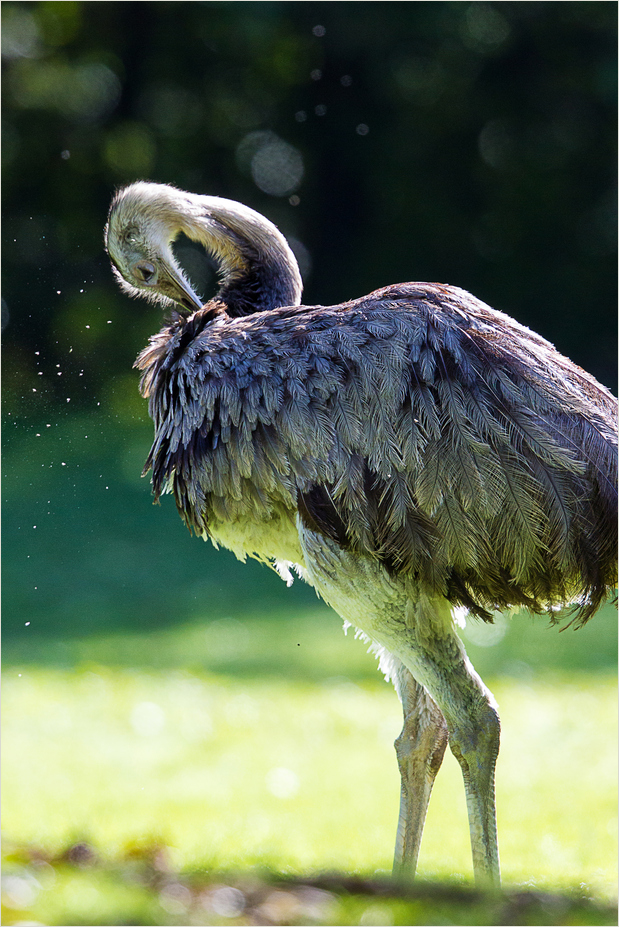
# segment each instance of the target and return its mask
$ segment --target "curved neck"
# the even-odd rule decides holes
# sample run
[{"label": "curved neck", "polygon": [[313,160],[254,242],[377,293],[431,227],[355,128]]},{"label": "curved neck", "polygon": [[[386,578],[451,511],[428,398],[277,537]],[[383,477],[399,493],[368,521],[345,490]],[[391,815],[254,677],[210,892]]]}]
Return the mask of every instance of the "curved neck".
[{"label": "curved neck", "polygon": [[284,306],[301,304],[302,282],[295,257],[282,233],[270,222],[258,213],[239,203],[221,197],[191,196],[191,209],[183,212],[181,230],[190,238],[203,245],[218,263],[222,278],[217,298],[225,302],[229,316],[240,316]]}]

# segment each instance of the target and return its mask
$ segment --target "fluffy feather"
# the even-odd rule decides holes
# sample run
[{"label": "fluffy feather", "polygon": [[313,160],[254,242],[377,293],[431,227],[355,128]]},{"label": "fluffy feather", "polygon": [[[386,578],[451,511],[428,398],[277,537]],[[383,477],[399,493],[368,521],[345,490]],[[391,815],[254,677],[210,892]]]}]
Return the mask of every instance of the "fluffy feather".
[{"label": "fluffy feather", "polygon": [[217,538],[226,519],[256,525],[244,534],[244,552],[266,560],[274,553],[260,547],[260,523],[282,509],[292,524],[297,516],[343,546],[383,561],[390,571],[414,577],[429,595],[438,593],[488,619],[493,609],[523,605],[538,613],[576,602],[576,620],[585,621],[616,582],[616,402],[608,392],[537,335],[454,287],[408,283],[378,291],[365,298],[335,307],[287,307],[232,320],[213,304],[159,331],[138,359],[144,395],[149,397],[156,435],[149,459],[156,496],[170,488],[188,525]]}]

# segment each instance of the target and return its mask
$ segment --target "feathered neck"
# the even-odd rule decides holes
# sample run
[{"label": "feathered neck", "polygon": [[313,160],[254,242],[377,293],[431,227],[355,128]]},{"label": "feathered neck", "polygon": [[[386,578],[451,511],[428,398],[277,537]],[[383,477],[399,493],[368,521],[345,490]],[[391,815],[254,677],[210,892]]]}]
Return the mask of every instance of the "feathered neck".
[{"label": "feathered neck", "polygon": [[225,303],[229,316],[240,316],[284,306],[301,304],[302,282],[297,262],[286,239],[276,226],[260,214],[238,202],[218,197],[188,193],[167,185],[137,182],[119,193],[112,204],[109,226],[116,211],[122,210],[124,224],[140,227],[150,246],[178,271],[171,245],[181,232],[203,246],[217,263],[221,280],[217,298]]}]

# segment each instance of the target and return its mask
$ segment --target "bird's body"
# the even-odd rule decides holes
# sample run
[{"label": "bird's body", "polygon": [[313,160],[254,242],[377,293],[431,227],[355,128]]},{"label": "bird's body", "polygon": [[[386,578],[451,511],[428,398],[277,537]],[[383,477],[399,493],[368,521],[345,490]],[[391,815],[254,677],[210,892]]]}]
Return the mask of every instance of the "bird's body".
[{"label": "bird's body", "polygon": [[539,611],[567,604],[585,589],[589,594],[580,614],[586,618],[598,605],[612,579],[612,534],[589,538],[588,526],[612,511],[613,489],[606,474],[613,453],[608,423],[613,404],[607,393],[542,339],[458,289],[433,285],[395,285],[343,306],[282,308],[231,319],[222,306],[210,305],[165,327],[139,356],[144,395],[149,397],[157,436],[149,458],[156,495],[170,488],[186,523],[240,553],[305,565],[296,520],[350,550],[370,557],[394,574],[409,577],[429,594],[443,596],[490,619],[492,609],[524,604]]},{"label": "bird's body", "polygon": [[[395,863],[414,871],[428,799],[448,740],[462,767],[469,808],[474,863],[477,879],[498,882],[493,781],[499,734],[497,705],[469,663],[456,631],[452,609],[459,606],[488,621],[495,609],[517,606],[551,614],[572,604],[577,624],[588,620],[616,581],[616,403],[609,392],[540,337],[458,288],[434,284],[400,284],[338,306],[301,306],[299,272],[283,237],[263,218],[236,203],[138,183],[119,194],[111,208],[107,232],[108,251],[121,276],[132,289],[186,305],[154,338],[137,360],[156,430],[148,461],[156,496],[170,490],[188,527],[235,551],[273,563],[285,578],[295,568],[347,620],[372,641],[404,704],[405,727],[396,744],[402,777],[402,803]],[[223,264],[224,280],[218,296],[203,306],[173,261],[169,244],[180,230],[203,243]]]}]

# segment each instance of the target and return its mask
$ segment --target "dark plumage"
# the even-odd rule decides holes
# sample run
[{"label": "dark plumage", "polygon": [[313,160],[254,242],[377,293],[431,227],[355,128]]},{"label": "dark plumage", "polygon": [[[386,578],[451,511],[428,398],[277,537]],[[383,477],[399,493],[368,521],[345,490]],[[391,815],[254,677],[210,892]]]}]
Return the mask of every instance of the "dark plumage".
[{"label": "dark plumage", "polygon": [[[462,766],[468,798],[475,871],[478,879],[498,882],[492,770],[498,749],[498,717],[491,695],[469,665],[452,623],[450,608],[457,605],[490,622],[493,610],[519,606],[555,617],[566,606],[577,625],[587,621],[617,582],[616,402],[610,393],[542,338],[458,288],[435,284],[408,283],[386,287],[358,300],[331,307],[298,305],[301,291],[296,265],[281,235],[267,221],[238,204],[140,183],[120,193],[111,206],[106,245],[121,277],[136,291],[135,266],[156,270],[147,295],[186,305],[150,342],[137,360],[156,435],[145,469],[152,468],[155,497],[170,490],[188,527],[235,550],[276,564],[284,575],[294,564],[329,602],[377,646],[384,670],[393,678],[405,708],[405,728],[398,742],[403,796],[396,863],[414,869],[427,801],[448,739]],[[203,243],[220,261],[225,276],[219,295],[203,307],[172,258],[169,243],[180,230]],[[127,228],[135,241],[127,248]]]},{"label": "dark plumage", "polygon": [[[537,612],[569,604],[577,594],[576,619],[582,623],[595,611],[614,581],[616,534],[612,431],[613,400],[595,381],[540,338],[461,291],[445,286],[412,284],[390,287],[341,306],[283,308],[235,320],[210,306],[163,329],[137,359],[157,436],[148,460],[157,497],[169,484],[184,520],[200,534],[214,521],[260,521],[282,511],[293,520],[298,509],[304,522],[348,549],[373,556],[395,574],[408,573],[430,591],[491,621],[490,610],[521,604]],[[247,551],[268,557],[270,551]]]}]

